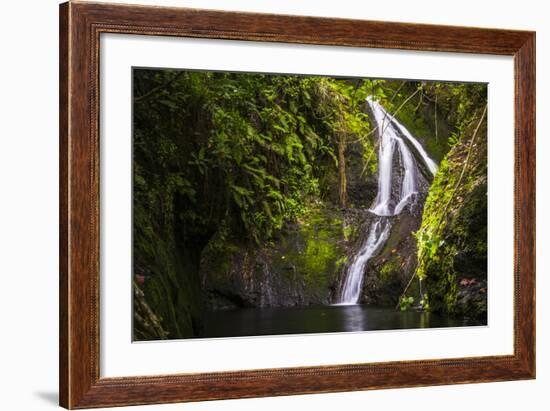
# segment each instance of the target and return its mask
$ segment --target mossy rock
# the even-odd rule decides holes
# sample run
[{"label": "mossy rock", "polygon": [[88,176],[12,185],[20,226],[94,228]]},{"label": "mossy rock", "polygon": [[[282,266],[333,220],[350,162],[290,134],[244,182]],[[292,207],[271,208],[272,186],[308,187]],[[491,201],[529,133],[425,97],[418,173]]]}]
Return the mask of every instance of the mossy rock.
[{"label": "mossy rock", "polygon": [[407,213],[403,213],[392,219],[392,226],[390,234],[383,249],[371,260],[367,266],[363,295],[363,301],[367,304],[377,306],[396,307],[400,296],[414,272],[416,267],[416,255],[417,251],[414,233],[420,225],[420,220],[418,216]]},{"label": "mossy rock", "polygon": [[[134,277],[139,278],[142,283],[141,288],[143,295],[143,301],[160,321],[160,325],[170,339],[194,336],[201,328],[202,312],[201,293],[198,272],[198,255],[193,255],[194,250],[186,248],[179,244],[171,231],[165,231],[160,227],[154,227],[147,212],[140,207],[134,207],[134,214]],[[148,335],[139,332],[134,334],[140,339],[159,339],[158,335]]]},{"label": "mossy rock", "polygon": [[313,205],[299,221],[286,227],[280,235],[269,243],[260,245],[234,240],[230,241],[220,250],[207,249],[203,254],[201,270],[208,307],[212,309],[224,309],[242,307],[284,306],[326,304],[331,303],[347,259],[346,246],[355,235],[345,221],[345,217],[342,211],[321,205]]},{"label": "mossy rock", "polygon": [[[479,318],[486,317],[486,293],[487,267],[487,136],[486,126],[483,121],[474,140],[475,131],[480,120],[478,116],[466,130],[460,141],[453,147],[443,162],[434,180],[425,206],[422,224],[418,241],[419,251],[419,274],[425,281],[431,310],[435,312]],[[480,284],[479,288],[463,286],[464,284]]]}]

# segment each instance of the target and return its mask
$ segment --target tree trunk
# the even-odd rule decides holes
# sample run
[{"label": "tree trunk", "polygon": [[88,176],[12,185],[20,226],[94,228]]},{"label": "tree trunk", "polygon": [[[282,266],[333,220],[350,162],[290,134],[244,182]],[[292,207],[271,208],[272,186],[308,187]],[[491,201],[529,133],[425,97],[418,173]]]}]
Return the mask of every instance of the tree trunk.
[{"label": "tree trunk", "polygon": [[339,186],[339,202],[341,207],[344,208],[347,206],[347,188],[346,171],[345,152],[346,146],[343,135],[341,136],[338,142],[338,164]]}]

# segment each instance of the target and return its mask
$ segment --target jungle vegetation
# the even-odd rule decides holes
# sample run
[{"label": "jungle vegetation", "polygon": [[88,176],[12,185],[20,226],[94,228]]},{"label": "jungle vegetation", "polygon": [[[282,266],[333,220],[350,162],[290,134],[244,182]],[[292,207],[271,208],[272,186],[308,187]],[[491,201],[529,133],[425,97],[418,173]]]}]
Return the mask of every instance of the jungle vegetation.
[{"label": "jungle vegetation", "polygon": [[[482,291],[486,284],[486,193],[487,189],[486,122],[487,88],[481,84],[174,70],[133,69],[133,137],[134,339],[186,338],[200,333],[204,310],[223,308],[226,300],[235,306],[260,306],[278,301],[247,296],[239,284],[251,282],[259,268],[292,263],[292,279],[283,279],[286,289],[300,283],[301,292],[281,294],[281,304],[329,303],[350,260],[354,242],[361,238],[360,223],[376,193],[376,178],[378,171],[378,132],[364,100],[370,96],[396,116],[415,136],[419,136],[428,153],[439,165],[416,228],[406,234],[413,247],[388,258],[376,268],[387,281],[398,270],[405,253],[415,261],[383,301],[402,310],[416,307],[456,315],[486,316]],[[297,254],[296,242],[304,245]],[[467,293],[473,286],[476,295]]]}]

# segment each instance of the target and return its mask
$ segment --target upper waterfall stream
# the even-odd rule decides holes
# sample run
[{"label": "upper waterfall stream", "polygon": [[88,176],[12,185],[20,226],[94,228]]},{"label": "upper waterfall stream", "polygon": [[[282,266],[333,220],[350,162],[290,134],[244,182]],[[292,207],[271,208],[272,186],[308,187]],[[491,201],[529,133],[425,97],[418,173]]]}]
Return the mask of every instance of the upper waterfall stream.
[{"label": "upper waterfall stream", "polygon": [[[419,193],[421,173],[415,157],[411,151],[412,146],[433,176],[437,170],[437,166],[414,136],[394,117],[387,112],[379,103],[369,97],[367,101],[372,112],[379,136],[378,169],[378,188],[377,195],[369,211],[376,216],[371,222],[366,240],[357,253],[347,271],[342,286],[338,304],[345,305],[358,304],[360,297],[367,263],[384,245],[389,236],[391,229],[390,217],[400,214],[407,206],[414,205]],[[394,173],[394,158],[397,152],[398,158],[399,173]],[[392,198],[392,191],[399,191],[398,198]],[[391,190],[398,184],[399,190]]]}]

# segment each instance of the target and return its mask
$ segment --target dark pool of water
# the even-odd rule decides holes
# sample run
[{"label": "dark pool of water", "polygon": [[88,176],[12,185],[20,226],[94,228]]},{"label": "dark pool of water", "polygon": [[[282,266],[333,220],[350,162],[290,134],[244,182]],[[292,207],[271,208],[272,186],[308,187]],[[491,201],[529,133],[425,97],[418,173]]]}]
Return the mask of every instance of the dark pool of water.
[{"label": "dark pool of water", "polygon": [[467,319],[459,319],[436,315],[432,313],[412,311],[402,312],[389,308],[376,308],[359,305],[349,306],[316,306],[281,308],[247,308],[235,310],[210,312],[205,317],[204,328],[198,338],[230,337],[336,332],[351,332],[377,330],[387,330],[450,327],[473,326],[486,325],[486,322],[474,321]]}]

